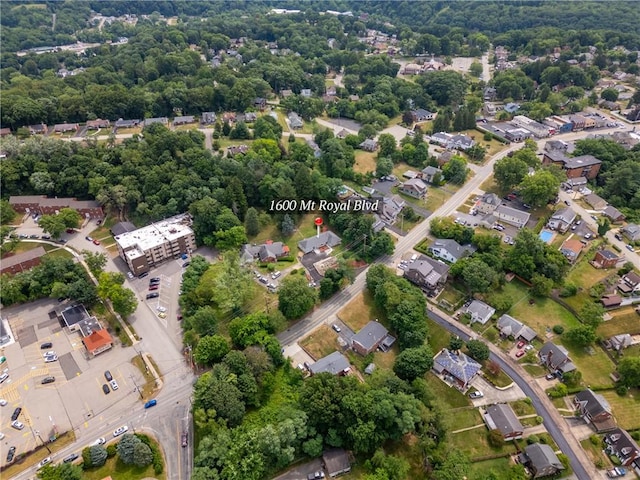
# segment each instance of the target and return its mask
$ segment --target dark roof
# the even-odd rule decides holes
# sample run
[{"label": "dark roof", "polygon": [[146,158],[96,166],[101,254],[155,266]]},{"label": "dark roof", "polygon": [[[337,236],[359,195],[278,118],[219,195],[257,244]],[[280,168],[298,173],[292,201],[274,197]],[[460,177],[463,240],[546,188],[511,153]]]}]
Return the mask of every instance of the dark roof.
[{"label": "dark roof", "polygon": [[32,249],[26,251],[2,258],[2,269],[4,270],[28,261],[44,256],[46,253],[45,249],[41,246],[37,246],[36,248]]},{"label": "dark roof", "polygon": [[349,368],[350,364],[347,358],[340,353],[336,351],[327,356],[320,359],[310,366],[309,369],[313,374],[317,374],[327,372],[336,375]]},{"label": "dark roof", "polygon": [[534,443],[525,447],[524,451],[530,462],[537,472],[544,470],[550,467],[553,467],[557,469],[564,469],[564,467],[550,446],[545,444]]},{"label": "dark roof", "polygon": [[78,323],[86,319],[91,318],[87,311],[83,305],[75,305],[67,308],[62,311],[61,315],[67,326],[69,327]]},{"label": "dark roof", "polygon": [[348,454],[344,449],[331,449],[323,452],[323,461],[330,477],[336,476],[342,473],[350,471],[351,467]]},{"label": "dark roof", "polygon": [[381,324],[377,321],[370,321],[355,335],[352,338],[352,342],[357,343],[367,350],[369,350],[381,342],[388,334],[388,330]]},{"label": "dark roof", "polygon": [[321,248],[326,246],[331,247],[337,246],[341,243],[341,239],[337,235],[330,231],[326,231],[316,236],[311,237],[301,240],[298,244],[299,249],[304,253],[309,253],[316,249]]},{"label": "dark roof", "polygon": [[599,250],[598,253],[603,257],[611,260],[620,258],[617,255],[609,250],[603,249],[604,250]]},{"label": "dark roof", "polygon": [[583,409],[588,412],[590,416],[594,417],[604,412],[611,414],[612,412],[609,404],[603,396],[594,392],[590,389],[586,389],[576,394],[575,400],[583,405]]},{"label": "dark roof", "polygon": [[436,356],[434,359],[434,368],[438,371],[446,370],[449,373],[466,384],[476,375],[481,368],[481,365],[463,353],[455,354],[444,347]]},{"label": "dark roof", "polygon": [[137,228],[133,223],[124,221],[126,222],[119,222],[112,226],[110,230],[113,235],[116,236],[129,232],[136,230]]},{"label": "dark roof", "polygon": [[487,407],[485,419],[490,430],[499,429],[504,437],[518,432],[523,432],[524,428],[509,405],[505,404],[498,404]]},{"label": "dark roof", "polygon": [[565,168],[571,169],[578,168],[591,165],[602,164],[601,160],[600,160],[595,157],[591,155],[584,155],[576,157],[569,157],[564,160]]},{"label": "dark roof", "polygon": [[516,319],[507,314],[503,314],[498,320],[497,325],[498,328],[503,335],[510,336],[517,338],[521,337],[526,340],[529,341],[533,340],[538,335],[532,329]]}]

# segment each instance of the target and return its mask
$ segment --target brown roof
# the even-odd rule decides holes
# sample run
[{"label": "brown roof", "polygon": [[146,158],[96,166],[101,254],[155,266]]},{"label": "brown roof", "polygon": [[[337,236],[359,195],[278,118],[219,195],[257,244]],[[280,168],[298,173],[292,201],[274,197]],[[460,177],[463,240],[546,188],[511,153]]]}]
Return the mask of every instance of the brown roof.
[{"label": "brown roof", "polygon": [[36,247],[36,248],[20,253],[2,258],[2,269],[4,270],[28,261],[44,256],[46,253],[45,249],[41,246]]},{"label": "brown roof", "polygon": [[609,307],[621,305],[622,299],[619,295],[613,294],[603,296],[600,300],[600,301],[604,307]]},{"label": "brown roof", "polygon": [[561,248],[565,250],[569,250],[577,255],[582,251],[583,245],[579,240],[573,239],[568,239],[563,243]]},{"label": "brown roof", "polygon": [[82,340],[87,350],[92,351],[97,349],[108,344],[112,344],[113,340],[111,336],[105,329],[101,329],[93,332],[92,334],[88,336],[83,338]]}]

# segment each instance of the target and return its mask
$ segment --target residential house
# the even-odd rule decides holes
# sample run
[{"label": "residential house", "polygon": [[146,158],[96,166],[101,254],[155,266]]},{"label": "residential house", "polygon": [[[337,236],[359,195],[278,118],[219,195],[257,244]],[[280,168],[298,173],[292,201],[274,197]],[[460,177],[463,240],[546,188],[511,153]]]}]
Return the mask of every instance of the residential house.
[{"label": "residential house", "polygon": [[620,259],[618,255],[611,251],[606,249],[603,249],[596,251],[592,264],[597,268],[612,268],[616,266]]},{"label": "residential house", "polygon": [[166,117],[155,117],[151,118],[146,118],[144,121],[144,127],[147,127],[154,124],[163,124],[161,125],[167,126],[169,122],[168,118]]},{"label": "residential house", "polygon": [[339,131],[336,135],[336,138],[340,139],[344,139],[350,133],[345,129],[343,127],[343,129]]},{"label": "residential house", "polygon": [[246,154],[249,150],[249,146],[244,144],[240,144],[242,145],[234,145],[230,146],[227,148],[227,152],[229,156],[234,156],[238,154]]},{"label": "residential house", "polygon": [[425,197],[427,190],[427,186],[421,179],[416,178],[405,181],[401,184],[399,188],[399,192],[403,193],[412,197],[420,199]]},{"label": "residential house", "polygon": [[624,227],[620,229],[621,233],[631,242],[640,242],[640,225],[634,224],[629,224]]},{"label": "residential house", "polygon": [[601,395],[594,392],[590,389],[586,389],[576,394],[573,400],[573,403],[586,423],[592,424],[598,433],[611,430],[616,427],[616,423],[612,413],[611,407],[605,398]]},{"label": "residential house", "polygon": [[522,229],[527,223],[529,221],[530,215],[528,212],[523,211],[504,205],[500,205],[494,210],[493,214],[496,218],[504,222]]},{"label": "residential house", "polygon": [[89,354],[94,357],[112,348],[113,344],[113,339],[106,329],[102,329],[91,332],[89,335],[83,337],[82,341]]},{"label": "residential house", "polygon": [[311,138],[310,138],[306,140],[306,144],[313,150],[314,158],[320,158],[322,154],[322,152],[320,148],[315,141]]},{"label": "residential house", "polygon": [[556,371],[561,373],[567,373],[576,370],[576,367],[568,356],[568,351],[563,346],[557,345],[552,342],[546,342],[538,352],[538,356],[543,364],[551,371]]},{"label": "residential house", "polygon": [[483,92],[483,99],[486,101],[495,101],[497,97],[497,92],[495,88],[493,87],[485,87],[484,91]]},{"label": "residential house", "polygon": [[619,210],[614,207],[610,205],[604,209],[603,214],[606,217],[610,219],[612,223],[619,223],[623,222],[626,217]]},{"label": "residential house", "polygon": [[139,119],[127,120],[120,118],[114,123],[114,128],[117,132],[118,129],[124,128],[122,129],[131,128],[135,128],[139,127],[141,121]]},{"label": "residential house", "polygon": [[563,184],[563,188],[570,189],[575,189],[579,191],[581,191],[583,187],[587,184],[587,180],[586,177],[576,177],[578,178],[573,178],[569,179]]},{"label": "residential house", "polygon": [[0,265],[0,275],[9,274],[14,274],[28,270],[40,264],[42,258],[47,253],[42,246],[38,246],[38,247],[19,253],[8,256],[4,256]]},{"label": "residential house", "polygon": [[411,110],[411,115],[412,117],[414,122],[422,122],[432,120],[434,119],[434,113],[431,112],[421,108],[419,109]]},{"label": "residential house", "polygon": [[4,137],[12,134],[11,129],[7,127],[5,128],[0,128],[0,137]]},{"label": "residential house", "polygon": [[433,291],[444,284],[448,278],[449,266],[443,262],[421,255],[418,259],[410,263],[404,272],[404,276],[410,281],[420,287],[429,291]]},{"label": "residential house", "polygon": [[367,138],[363,142],[359,144],[359,147],[364,150],[369,152],[373,152],[377,150],[378,147],[377,140]]},{"label": "residential house", "polygon": [[610,346],[613,350],[618,351],[625,349],[634,344],[633,338],[629,333],[625,334],[616,335],[610,338],[608,342]]},{"label": "residential house", "polygon": [[511,142],[523,142],[527,139],[532,138],[532,132],[523,128],[517,128],[513,129],[507,129],[504,133],[504,137]]},{"label": "residential house", "polygon": [[505,104],[503,108],[504,111],[510,114],[514,114],[515,113],[520,109],[520,105],[517,103],[510,102],[506,104]]},{"label": "residential house", "polygon": [[311,89],[301,89],[300,94],[301,96],[306,98],[310,98],[312,95]]},{"label": "residential house", "polygon": [[254,99],[254,103],[253,104],[255,108],[261,111],[263,111],[266,109],[267,103],[266,99],[261,97],[258,97]]},{"label": "residential house", "polygon": [[351,347],[359,354],[364,356],[375,351],[380,347],[381,350],[386,351],[392,346],[395,341],[395,338],[389,335],[387,329],[376,320],[368,322],[351,340]]},{"label": "residential house", "polygon": [[463,353],[455,353],[444,348],[434,357],[434,364],[433,368],[437,374],[441,375],[447,380],[452,382],[461,390],[466,390],[479,373],[481,368],[480,364]]},{"label": "residential house", "polygon": [[560,248],[561,253],[565,256],[570,263],[575,263],[581,252],[584,246],[581,241],[574,238],[569,238],[564,241]]},{"label": "residential house", "polygon": [[507,314],[503,314],[497,321],[497,327],[503,337],[512,338],[515,340],[523,340],[530,343],[537,335],[534,330]]},{"label": "residential house", "polygon": [[615,294],[606,294],[601,297],[599,301],[601,302],[604,308],[612,308],[619,307],[622,302],[622,296]]},{"label": "residential house", "polygon": [[484,193],[476,203],[474,207],[477,212],[484,214],[491,214],[495,211],[497,207],[501,205],[502,201],[501,201],[500,197],[493,193]]},{"label": "residential house", "polygon": [[564,170],[568,178],[573,178],[584,177],[591,180],[596,178],[600,170],[602,161],[591,155],[583,155],[575,157],[568,157],[561,151],[553,150],[544,152],[542,163],[544,165],[556,165]]},{"label": "residential house", "polygon": [[438,155],[437,160],[438,166],[441,167],[447,163],[448,163],[450,159],[454,156],[454,153],[450,151],[444,151]]},{"label": "residential house", "polygon": [[79,124],[75,123],[65,123],[61,124],[58,124],[54,125],[54,132],[57,133],[62,133],[77,132],[79,129]]},{"label": "residential house", "polygon": [[589,205],[595,210],[601,211],[605,209],[607,205],[607,201],[595,194],[591,193],[584,197],[585,202]]},{"label": "residential house", "polygon": [[301,129],[304,125],[303,121],[296,112],[289,112],[288,116],[289,124],[292,129]]},{"label": "residential house", "polygon": [[232,124],[236,122],[237,116],[235,112],[227,112],[223,113],[222,118],[223,122],[227,123]]},{"label": "residential house", "polygon": [[280,91],[280,95],[282,98],[286,98],[292,95],[293,95],[293,91],[289,89],[285,89]]},{"label": "residential house", "polygon": [[195,120],[194,116],[190,115],[188,116],[181,116],[175,117],[173,121],[173,125],[176,126],[190,124],[195,122]]},{"label": "residential house", "polygon": [[334,478],[340,475],[350,472],[351,468],[351,464],[348,453],[344,449],[334,448],[329,450],[324,451],[322,457],[325,469],[327,472],[330,478]]},{"label": "residential house", "polygon": [[428,246],[428,251],[435,257],[444,260],[450,263],[455,263],[462,258],[466,257],[475,252],[475,248],[471,245],[461,245],[453,239],[438,239]]},{"label": "residential house", "polygon": [[631,293],[635,292],[640,291],[640,276],[635,271],[631,271],[624,275],[618,285],[618,289],[623,293]]},{"label": "residential house", "polygon": [[206,125],[211,125],[215,123],[217,119],[217,116],[215,112],[203,112],[201,115],[201,124]]},{"label": "residential house", "polygon": [[350,364],[348,359],[340,353],[336,351],[320,359],[308,367],[312,375],[323,373],[330,373],[333,375],[345,375],[349,373],[350,369]]},{"label": "residential house", "polygon": [[630,466],[635,461],[640,458],[640,448],[638,445],[628,432],[620,428],[617,428],[605,435],[604,440],[606,446],[605,450],[607,454],[615,456],[623,466]]},{"label": "residential house", "polygon": [[430,137],[432,142],[440,145],[448,149],[467,150],[475,145],[475,141],[466,135],[458,134],[454,135],[446,132],[439,132],[434,134]]},{"label": "residential house", "polygon": [[86,124],[86,128],[89,130],[98,130],[104,128],[109,128],[111,124],[109,120],[97,119],[95,120],[87,120]]},{"label": "residential house", "polygon": [[547,225],[551,230],[556,230],[561,233],[565,233],[570,227],[576,219],[576,213],[570,207],[566,207],[556,211],[551,217]]},{"label": "residential house", "polygon": [[563,470],[564,467],[551,447],[546,444],[534,443],[525,447],[523,452],[518,455],[518,461],[529,469],[532,474],[533,479],[554,475]]},{"label": "residential house", "polygon": [[469,314],[471,317],[471,323],[476,322],[480,323],[481,325],[485,325],[491,318],[495,314],[496,310],[492,307],[484,302],[477,300],[473,300],[468,306],[461,309],[461,314]]},{"label": "residential house", "polygon": [[407,170],[401,175],[405,178],[410,179],[414,179],[419,177],[419,174],[416,172],[412,170]]},{"label": "residential house", "polygon": [[504,440],[508,441],[522,438],[523,434],[524,428],[516,416],[514,412],[508,404],[495,404],[487,407],[483,415],[483,418],[489,430],[499,430],[502,435]]},{"label": "residential house", "polygon": [[422,170],[422,179],[428,183],[433,183],[434,178],[437,174],[442,175],[442,170],[436,167],[430,166],[428,166]]},{"label": "residential house", "polygon": [[263,244],[257,245],[251,245],[247,244],[243,245],[241,253],[241,260],[245,263],[252,262],[257,259],[261,262],[265,263],[270,262],[275,262],[279,259],[288,256],[290,252],[288,246],[281,242],[273,242],[269,240]]},{"label": "residential house", "polygon": [[259,115],[255,112],[246,112],[244,115],[244,121],[247,123],[255,122],[257,120],[258,116]]},{"label": "residential house", "polygon": [[302,240],[298,242],[298,248],[305,254],[312,252],[316,250],[321,251],[335,247],[341,243],[341,238],[331,231],[326,231],[317,235]]},{"label": "residential house", "polygon": [[31,125],[27,127],[29,131],[30,135],[40,135],[38,134],[45,135],[48,131],[48,126],[43,123],[39,124]]},{"label": "residential house", "polygon": [[398,216],[406,205],[406,202],[402,198],[397,195],[390,197],[385,196],[382,200],[382,210],[380,214],[382,220],[390,224],[392,224],[396,221]]},{"label": "residential house", "polygon": [[404,67],[401,73],[405,75],[416,75],[421,74],[423,70],[423,66],[415,63],[409,63],[404,66]]},{"label": "residential house", "polygon": [[351,102],[358,102],[360,99],[359,95],[355,94],[352,94],[348,97]]}]

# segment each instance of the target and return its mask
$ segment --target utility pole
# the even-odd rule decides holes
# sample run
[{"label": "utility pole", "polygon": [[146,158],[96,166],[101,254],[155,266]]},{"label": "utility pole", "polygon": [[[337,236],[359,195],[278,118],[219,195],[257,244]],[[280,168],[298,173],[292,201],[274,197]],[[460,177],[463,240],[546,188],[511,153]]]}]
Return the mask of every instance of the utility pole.
[{"label": "utility pole", "polygon": [[137,385],[135,381],[134,377],[131,373],[130,378],[134,384],[135,388],[135,390],[137,390],[139,394],[141,399],[143,399],[143,395],[140,389]]},{"label": "utility pole", "polygon": [[33,431],[33,432],[40,440],[43,445],[47,450],[50,455],[52,453],[50,449],[46,443],[45,443],[40,435],[40,432],[37,430]]},{"label": "utility pole", "polygon": [[364,246],[363,250],[366,254],[366,246],[367,234],[362,235],[364,236]]}]

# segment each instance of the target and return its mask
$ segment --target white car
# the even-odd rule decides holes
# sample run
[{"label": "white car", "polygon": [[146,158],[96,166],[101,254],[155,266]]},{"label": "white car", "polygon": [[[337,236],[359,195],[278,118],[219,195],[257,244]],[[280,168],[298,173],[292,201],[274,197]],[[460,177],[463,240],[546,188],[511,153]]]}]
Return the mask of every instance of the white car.
[{"label": "white car", "polygon": [[17,420],[16,420],[11,423],[11,427],[18,430],[22,430],[24,428],[24,424],[21,422]]},{"label": "white car", "polygon": [[105,438],[101,437],[97,439],[92,443],[88,446],[93,446],[102,445],[106,443],[106,442]]},{"label": "white car", "polygon": [[117,383],[116,380],[112,380],[108,383],[110,383],[111,387],[114,391],[118,389],[119,388]]},{"label": "white car", "polygon": [[45,360],[45,363],[49,363],[54,362],[58,360],[58,356],[57,355],[54,355],[50,356],[46,356],[44,360]]},{"label": "white car", "polygon": [[51,457],[47,457],[38,463],[36,468],[39,470],[40,469],[46,465],[52,462],[52,458]]},{"label": "white car", "polygon": [[469,394],[469,397],[472,399],[476,399],[481,398],[483,397],[483,393],[479,391],[476,391]]},{"label": "white car", "polygon": [[157,309],[158,312],[162,312],[163,313],[167,311],[167,308],[162,306],[158,306]]},{"label": "white car", "polygon": [[9,374],[8,373],[4,373],[0,375],[0,384],[4,382],[9,376]]},{"label": "white car", "polygon": [[8,401],[4,399],[0,399],[0,406],[6,406],[8,402],[6,402]]},{"label": "white car", "polygon": [[43,353],[44,358],[45,357],[54,356],[56,355],[56,352],[52,350],[50,351],[45,352],[47,353]]},{"label": "white car", "polygon": [[0,433],[0,440],[3,440],[5,438],[5,434],[1,432]]},{"label": "white car", "polygon": [[128,430],[128,426],[124,425],[120,427],[113,432],[113,437],[117,437],[127,432]]}]

